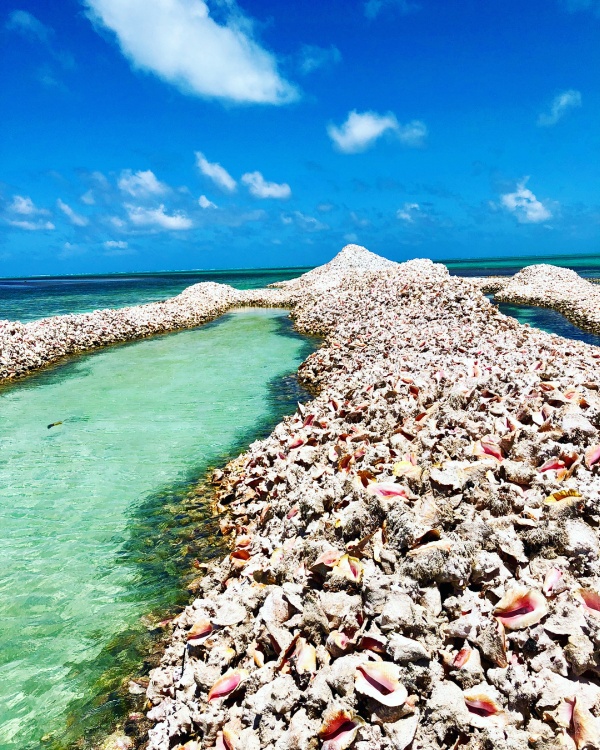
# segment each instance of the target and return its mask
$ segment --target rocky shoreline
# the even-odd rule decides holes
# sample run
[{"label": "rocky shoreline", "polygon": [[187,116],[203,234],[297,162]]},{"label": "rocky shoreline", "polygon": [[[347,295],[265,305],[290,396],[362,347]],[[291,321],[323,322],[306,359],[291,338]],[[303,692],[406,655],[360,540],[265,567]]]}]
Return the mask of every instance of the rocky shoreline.
[{"label": "rocky shoreline", "polygon": [[578,327],[593,333],[600,333],[600,288],[597,283],[593,283],[579,276],[575,271],[545,264],[540,264],[524,268],[498,289],[488,289],[494,292],[497,301],[551,308],[556,310]]},{"label": "rocky shoreline", "polygon": [[[148,750],[199,749],[340,750],[479,748],[554,750],[600,748],[600,398],[599,394],[600,354],[596,348],[524,327],[499,313],[481,293],[478,282],[448,276],[447,270],[426,260],[381,266],[381,270],[346,270],[335,262],[282,286],[299,332],[326,335],[324,345],[305,362],[299,374],[319,395],[216,476],[222,532],[231,539],[231,554],[209,566],[198,584],[198,598],[178,617],[160,667],[150,675]],[[358,248],[351,252],[369,268],[378,265]],[[106,746],[126,747],[129,739],[117,733]]]}]

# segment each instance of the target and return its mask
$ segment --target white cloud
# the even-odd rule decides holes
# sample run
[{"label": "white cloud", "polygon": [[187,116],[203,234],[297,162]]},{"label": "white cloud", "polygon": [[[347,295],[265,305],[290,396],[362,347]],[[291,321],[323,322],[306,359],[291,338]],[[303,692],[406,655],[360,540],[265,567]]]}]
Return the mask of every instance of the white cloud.
[{"label": "white cloud", "polygon": [[386,133],[392,133],[406,146],[417,147],[422,145],[427,134],[427,129],[424,123],[415,120],[405,125],[400,124],[392,112],[382,115],[369,111],[362,113],[353,110],[349,114],[345,122],[339,127],[332,124],[328,125],[327,132],[337,148],[344,153],[357,153],[367,149]]},{"label": "white cloud", "polygon": [[26,216],[31,216],[39,214],[43,214],[47,215],[49,212],[44,209],[38,209],[33,202],[31,198],[19,195],[14,195],[12,203],[8,206],[8,210],[13,213]]},{"label": "white cloud", "polygon": [[376,17],[383,9],[392,8],[399,12],[403,15],[407,15],[420,9],[418,4],[405,0],[367,0],[364,4],[364,11],[367,18],[372,19]]},{"label": "white cloud", "polygon": [[552,218],[552,213],[526,186],[529,177],[525,177],[522,181],[518,183],[515,192],[505,194],[501,195],[501,203],[507,210],[514,214],[520,223],[538,223],[546,221]]},{"label": "white cloud", "polygon": [[128,248],[128,242],[121,240],[117,241],[113,240],[103,242],[104,247],[108,249],[119,249],[123,250]]},{"label": "white cloud", "polygon": [[15,10],[10,13],[5,26],[9,30],[18,32],[24,35],[38,40],[46,44],[48,43],[53,30],[45,25],[29,12],[20,10]]},{"label": "white cloud", "polygon": [[342,58],[340,51],[333,45],[328,48],[325,48],[313,45],[304,45],[300,51],[300,59],[299,66],[300,72],[306,75],[318,69],[333,65],[339,63]]},{"label": "white cloud", "polygon": [[74,226],[83,227],[89,225],[89,220],[85,217],[81,215],[76,213],[69,205],[65,203],[60,199],[58,199],[57,204],[58,208],[66,215]]},{"label": "white cloud", "polygon": [[215,208],[217,208],[216,204],[208,199],[205,195],[201,195],[198,201],[199,206],[204,209]]},{"label": "white cloud", "polygon": [[420,210],[420,205],[417,203],[404,203],[403,207],[397,211],[397,218],[410,223],[414,223],[415,219],[415,213],[418,213]]},{"label": "white cloud", "polygon": [[248,186],[249,191],[254,197],[261,198],[288,199],[291,195],[291,189],[289,185],[285,183],[280,184],[266,181],[263,176],[258,170],[254,172],[244,174],[241,179],[242,183]]},{"label": "white cloud", "polygon": [[218,163],[210,163],[201,152],[195,152],[196,162],[201,173],[210,179],[222,190],[228,192],[234,192],[237,186],[236,182],[227,171]]},{"label": "white cloud", "polygon": [[118,186],[121,191],[135,197],[146,197],[166,194],[169,189],[167,185],[159,181],[151,170],[133,172],[130,170],[123,170],[118,181]]},{"label": "white cloud", "polygon": [[358,241],[358,235],[355,233],[346,233],[344,236],[345,241],[349,242],[350,243],[357,243]]},{"label": "white cloud", "polygon": [[570,110],[576,108],[581,107],[582,103],[582,97],[579,91],[572,89],[557,94],[553,100],[549,112],[540,114],[537,121],[538,126],[553,126]]},{"label": "white cloud", "polygon": [[9,219],[8,222],[11,226],[31,231],[50,230],[54,230],[56,225],[49,221],[37,220],[38,221],[23,220]]},{"label": "white cloud", "polygon": [[301,229],[308,232],[312,232],[321,231],[329,229],[328,225],[315,218],[298,211],[294,211],[291,215],[282,215],[281,219],[283,223],[287,225],[294,224]]},{"label": "white cloud", "polygon": [[87,192],[80,197],[80,199],[84,204],[89,205],[95,205],[95,198],[92,190],[88,190]]},{"label": "white cloud", "polygon": [[219,3],[220,8],[229,12],[229,16],[223,24],[212,19],[207,3],[202,0],[85,0],[93,18],[116,33],[122,52],[138,68],[151,72],[189,94],[238,102],[281,104],[297,98],[297,90],[280,76],[275,57],[260,46],[253,36],[250,22],[244,18],[233,0]]},{"label": "white cloud", "polygon": [[161,204],[158,208],[152,209],[129,205],[126,206],[131,223],[138,227],[152,227],[161,229],[177,231],[190,229],[193,225],[192,220],[184,214],[180,212],[169,215],[165,211],[165,207]]}]

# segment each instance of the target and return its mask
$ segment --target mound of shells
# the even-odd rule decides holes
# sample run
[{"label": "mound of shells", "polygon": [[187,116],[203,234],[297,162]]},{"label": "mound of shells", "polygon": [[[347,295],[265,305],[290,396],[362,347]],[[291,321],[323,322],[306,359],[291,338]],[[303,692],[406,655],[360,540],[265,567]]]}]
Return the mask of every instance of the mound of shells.
[{"label": "mound of shells", "polygon": [[149,750],[320,750],[490,749],[578,750],[600,748],[600,438],[599,351],[593,347],[527,328],[497,312],[472,281],[449,277],[445,268],[425,260],[380,270],[345,273],[329,286],[321,276],[314,287],[305,279],[292,313],[299,331],[325,334],[324,344],[301,366],[301,378],[319,394],[215,476],[221,531],[231,539],[231,554],[209,565],[193,587],[197,597],[177,618],[161,666],[152,672],[148,690]]},{"label": "mound of shells", "polygon": [[595,333],[600,333],[600,286],[582,278],[575,271],[545,264],[525,267],[495,294],[498,301],[522,304],[528,304],[556,309],[577,326]]},{"label": "mound of shells", "polygon": [[25,324],[13,321],[0,321],[0,381],[13,379],[44,367],[65,357],[116,343],[134,340],[170,331],[198,326],[220,315],[233,305],[243,304],[243,294],[229,286],[208,282],[193,285],[177,296],[166,301],[119,309],[106,309],[87,313],[50,317]]}]

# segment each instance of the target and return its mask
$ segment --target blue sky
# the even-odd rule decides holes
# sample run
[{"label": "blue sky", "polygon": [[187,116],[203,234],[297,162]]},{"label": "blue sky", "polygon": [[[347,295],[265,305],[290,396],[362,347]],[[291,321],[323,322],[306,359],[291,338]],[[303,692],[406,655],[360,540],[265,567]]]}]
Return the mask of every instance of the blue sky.
[{"label": "blue sky", "polygon": [[0,275],[103,272],[110,271],[306,265],[325,261],[350,241],[392,258],[428,257],[437,258],[600,252],[600,0],[538,0],[489,3],[475,0],[301,0],[289,4],[270,0],[69,0],[7,0],[0,18],[2,116],[0,124]]}]

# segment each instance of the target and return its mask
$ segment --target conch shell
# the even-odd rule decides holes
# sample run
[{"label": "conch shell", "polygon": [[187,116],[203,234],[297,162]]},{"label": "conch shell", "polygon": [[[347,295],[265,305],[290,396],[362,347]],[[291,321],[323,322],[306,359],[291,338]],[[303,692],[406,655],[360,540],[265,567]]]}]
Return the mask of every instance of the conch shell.
[{"label": "conch shell", "polygon": [[333,708],[326,715],[318,734],[319,738],[323,741],[322,750],[345,750],[353,743],[359,729],[365,722],[360,718],[347,709]]},{"label": "conch shell", "polygon": [[480,728],[495,726],[503,726],[506,722],[506,715],[501,705],[484,690],[482,686],[475,686],[474,688],[463,693],[465,703],[469,713],[469,723],[473,726]]},{"label": "conch shell", "polygon": [[227,696],[235,690],[248,678],[249,674],[247,670],[243,669],[237,669],[226,673],[214,683],[208,695],[208,701],[210,702]]},{"label": "conch shell", "polygon": [[392,482],[372,482],[366,489],[367,492],[383,499],[406,498],[408,497],[406,488],[399,484]]},{"label": "conch shell", "polygon": [[398,666],[389,662],[367,662],[357,667],[355,675],[355,690],[374,699],[385,706],[395,707],[403,705],[408,695],[404,685],[399,681],[400,670]]},{"label": "conch shell", "polygon": [[545,597],[539,591],[519,586],[506,593],[493,612],[494,616],[509,630],[523,629],[540,621],[548,613],[548,607]]},{"label": "conch shell", "polygon": [[343,577],[352,582],[359,583],[362,577],[363,569],[363,565],[358,559],[347,554],[344,554],[339,560],[333,568],[332,572]]}]

